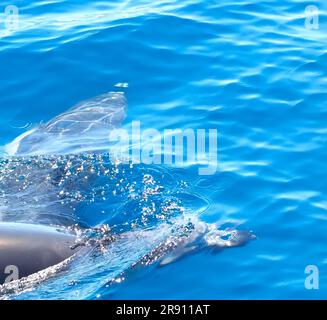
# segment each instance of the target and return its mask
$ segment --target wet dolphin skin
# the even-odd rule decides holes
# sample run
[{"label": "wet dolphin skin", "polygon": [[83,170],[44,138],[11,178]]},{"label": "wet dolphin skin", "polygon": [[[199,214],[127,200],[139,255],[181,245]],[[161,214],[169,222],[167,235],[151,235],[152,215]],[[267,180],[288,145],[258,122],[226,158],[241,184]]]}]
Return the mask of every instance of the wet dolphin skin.
[{"label": "wet dolphin skin", "polygon": [[71,249],[75,242],[75,236],[52,227],[48,227],[39,225],[35,225],[12,223],[0,223],[0,284],[10,280],[18,280],[14,277],[22,278],[57,264],[73,255],[79,249]]}]

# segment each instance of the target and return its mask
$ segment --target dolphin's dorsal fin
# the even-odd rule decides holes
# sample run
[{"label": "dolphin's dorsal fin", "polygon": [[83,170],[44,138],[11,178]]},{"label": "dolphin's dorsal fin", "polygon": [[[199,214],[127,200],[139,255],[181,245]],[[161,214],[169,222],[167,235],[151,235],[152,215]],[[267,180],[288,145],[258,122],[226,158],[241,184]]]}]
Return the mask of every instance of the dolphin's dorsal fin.
[{"label": "dolphin's dorsal fin", "polygon": [[35,155],[56,154],[79,153],[85,151],[89,152],[93,150],[97,150],[106,148],[109,142],[108,136],[110,131],[119,126],[126,116],[127,102],[123,92],[108,92],[97,97],[87,100],[81,102],[66,112],[59,115],[53,119],[46,123],[41,123],[38,127],[23,134],[18,137],[11,143],[6,146],[5,150],[8,155]]}]

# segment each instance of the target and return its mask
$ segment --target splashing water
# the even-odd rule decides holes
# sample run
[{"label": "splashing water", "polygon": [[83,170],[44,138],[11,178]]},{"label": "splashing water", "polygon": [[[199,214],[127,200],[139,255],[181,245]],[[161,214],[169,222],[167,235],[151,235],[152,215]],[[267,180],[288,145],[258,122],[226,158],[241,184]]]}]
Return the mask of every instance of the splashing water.
[{"label": "splashing water", "polygon": [[[187,211],[178,196],[182,189],[180,182],[174,179],[167,169],[158,166],[154,167],[128,164],[113,165],[108,154],[87,154],[83,155],[39,156],[3,159],[0,163],[1,170],[0,181],[2,193],[0,198],[1,206],[1,221],[13,222],[36,223],[65,226],[77,234],[79,239],[78,244],[84,247],[81,254],[77,254],[75,258],[4,287],[0,290],[5,298],[10,294],[24,299],[26,293],[31,298],[35,289],[35,297],[48,298],[86,298],[101,287],[116,282],[129,270],[139,265],[149,265],[158,261],[163,265],[170,263],[186,253],[205,246],[227,247],[240,245],[252,238],[252,234],[225,230],[220,232],[215,225],[209,225],[200,221],[196,214]],[[82,289],[74,290],[74,283],[83,283]],[[222,240],[228,234],[232,239]],[[54,292],[48,288],[57,288]],[[58,284],[62,290],[58,292]]]}]

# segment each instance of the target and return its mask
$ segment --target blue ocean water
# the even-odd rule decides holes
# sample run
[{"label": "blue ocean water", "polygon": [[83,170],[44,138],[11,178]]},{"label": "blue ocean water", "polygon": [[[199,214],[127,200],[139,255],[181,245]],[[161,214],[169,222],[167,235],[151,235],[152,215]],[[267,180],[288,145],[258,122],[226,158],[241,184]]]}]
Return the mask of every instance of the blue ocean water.
[{"label": "blue ocean water", "polygon": [[[68,269],[24,292],[17,292],[10,298],[25,299],[68,299],[324,299],[327,293],[327,254],[325,244],[327,240],[326,153],[327,87],[326,16],[327,4],[324,0],[308,2],[297,0],[273,1],[187,0],[79,1],[71,0],[39,1],[4,1],[0,4],[0,12],[4,12],[6,6],[14,4],[19,8],[19,29],[9,32],[5,28],[5,14],[0,15],[0,145],[5,145],[28,129],[61,113],[80,101],[116,89],[124,91],[128,101],[126,124],[136,120],[142,122],[142,127],[163,130],[167,128],[217,128],[219,137],[217,174],[210,176],[199,176],[195,167],[176,168],[163,165],[140,166],[130,170],[125,168],[116,174],[114,182],[124,179],[142,194],[148,186],[143,177],[153,178],[163,191],[155,195],[148,193],[150,201],[130,200],[126,187],[113,185],[111,191],[119,192],[119,196],[97,198],[93,193],[87,195],[77,209],[75,223],[92,227],[105,223],[129,223],[141,212],[155,204],[162,210],[174,201],[174,207],[200,218],[202,222],[243,230],[250,230],[258,237],[244,246],[218,251],[203,248],[163,267],[155,264],[130,269],[130,265],[152,250],[162,229],[155,229],[156,235],[132,242],[133,252],[128,244],[118,244],[110,251],[91,259],[88,255],[78,260]],[[314,264],[319,268],[319,290],[305,289],[305,267]],[[319,10],[319,29],[305,28],[305,7],[314,4]],[[34,211],[9,202],[16,212],[15,220]],[[97,188],[109,185],[105,179]],[[98,159],[89,159],[96,167]]]}]

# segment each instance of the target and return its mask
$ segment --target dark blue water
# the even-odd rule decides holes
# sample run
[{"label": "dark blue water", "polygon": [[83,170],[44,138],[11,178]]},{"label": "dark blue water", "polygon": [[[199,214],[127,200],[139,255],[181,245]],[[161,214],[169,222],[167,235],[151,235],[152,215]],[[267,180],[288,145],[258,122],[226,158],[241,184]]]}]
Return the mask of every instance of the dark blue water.
[{"label": "dark blue water", "polygon": [[[218,299],[264,299],[325,298],[327,293],[327,202],[326,185],[327,97],[326,4],[324,0],[309,2],[297,0],[269,1],[228,0],[150,1],[145,0],[123,1],[26,1],[13,3],[20,9],[20,23],[18,31],[6,32],[3,14],[0,19],[0,144],[5,145],[28,129],[65,111],[78,102],[114,89],[125,91],[129,106],[125,126],[136,120],[142,122],[142,127],[163,130],[167,128],[217,128],[219,136],[219,160],[217,174],[210,176],[199,176],[196,167],[175,168],[163,165],[135,167],[129,171],[121,168],[114,181],[126,180],[122,188],[112,186],[110,190],[120,191],[117,197],[105,190],[105,197],[98,198],[94,193],[87,194],[78,207],[74,222],[83,227],[92,227],[105,223],[111,224],[130,223],[155,202],[158,213],[172,203],[180,210],[204,222],[238,230],[252,230],[258,239],[243,246],[217,251],[204,248],[162,267],[156,263],[130,270],[130,266],[152,250],[164,229],[159,224],[152,235],[143,237],[147,241],[134,240],[130,243],[119,244],[95,258],[86,257],[77,259],[71,268],[12,297],[26,299],[33,298],[120,299],[138,298],[153,299],[205,298]],[[128,183],[134,183],[140,195],[148,185],[143,177],[148,175],[152,176],[162,191],[144,202],[138,197],[131,202]],[[319,290],[307,290],[304,286],[306,265],[315,265],[320,269]],[[304,10],[309,3],[319,7],[319,29],[306,29]],[[15,203],[9,203],[17,212],[16,219],[34,211]],[[90,187],[99,188],[109,185],[108,179]],[[0,6],[1,13],[12,2],[4,0]],[[114,87],[122,82],[126,88]],[[90,159],[95,167],[98,160]]]}]

